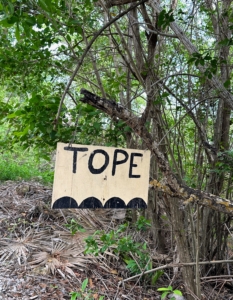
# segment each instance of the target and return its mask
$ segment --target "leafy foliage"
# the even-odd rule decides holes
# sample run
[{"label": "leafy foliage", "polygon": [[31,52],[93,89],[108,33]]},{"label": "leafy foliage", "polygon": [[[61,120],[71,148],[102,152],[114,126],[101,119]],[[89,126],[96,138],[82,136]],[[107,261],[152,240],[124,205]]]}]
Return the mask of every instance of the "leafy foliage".
[{"label": "leafy foliage", "polygon": [[169,10],[168,13],[164,8],[159,15],[158,18],[158,26],[162,28],[163,29],[165,29],[171,22],[175,21],[173,14],[173,10]]},{"label": "leafy foliage", "polygon": [[0,181],[13,180],[28,180],[35,179],[44,183],[51,184],[53,180],[54,173],[51,165],[46,161],[42,159],[36,161],[33,152],[24,151],[20,148],[14,149],[13,152],[8,150],[4,151],[4,149],[0,155],[0,167],[1,171],[0,176]]},{"label": "leafy foliage", "polygon": [[[163,155],[165,162],[180,181],[194,188],[206,190],[211,193],[232,198],[232,105],[232,93],[231,89],[233,52],[232,47],[233,10],[229,2],[199,1],[195,2],[175,1],[170,7],[165,1],[162,11],[156,12],[153,1],[147,1],[109,26],[111,19],[128,8],[130,4],[109,7],[115,1],[79,1],[49,0],[28,1],[9,0],[0,2],[0,65],[1,69],[0,110],[0,126],[4,128],[4,132],[0,132],[0,147],[11,150],[19,143],[23,149],[35,148],[41,157],[48,158],[58,141],[145,149],[145,140],[140,139],[137,133],[147,129]],[[131,235],[122,236],[126,231],[111,231],[107,233],[95,233],[102,243],[100,249],[94,239],[89,241],[89,250],[96,254],[101,253],[110,249],[125,260],[133,274],[141,269],[150,268],[150,259],[146,255],[146,244],[134,242]],[[199,252],[203,259],[222,259],[221,255],[225,255],[226,235],[221,226],[217,216],[210,214],[208,222],[201,222],[207,226],[197,233],[196,207],[192,206],[191,213],[184,209],[185,219],[188,225],[184,237],[191,249],[195,249],[193,237],[203,236]],[[87,105],[81,104],[79,90],[85,88],[103,97],[117,101],[129,111],[142,118],[140,124],[132,129],[114,116],[110,119],[105,114]],[[174,226],[166,199],[159,199],[153,219],[152,225],[161,220],[160,211],[165,209],[168,220]],[[151,176],[162,179],[164,170],[152,156]],[[80,67],[68,91],[66,87],[76,67]],[[77,229],[75,223],[71,221],[69,227],[74,236]],[[141,231],[148,227],[139,219],[137,225]],[[67,93],[63,103],[60,102],[65,90]],[[191,258],[195,260],[195,254],[188,250]],[[61,105],[61,112],[57,119],[58,106]],[[98,34],[104,24],[105,30]],[[93,37],[96,41],[89,47]],[[4,172],[8,169],[3,164]]]},{"label": "leafy foliage", "polygon": [[[148,270],[152,268],[152,263],[147,250],[147,243],[136,242],[130,235],[122,235],[128,228],[129,224],[126,223],[119,226],[118,230],[112,230],[108,233],[98,231],[97,230],[93,236],[89,236],[86,240],[87,245],[85,253],[91,253],[97,256],[100,254],[105,252],[110,249],[117,255],[122,257],[128,268],[132,274],[136,274],[141,272],[141,270]],[[141,216],[135,226],[136,230],[146,230],[150,224],[146,219]],[[101,242],[102,246],[100,247],[97,241],[98,240]]]},{"label": "leafy foliage", "polygon": [[82,225],[79,224],[76,220],[72,218],[69,222],[70,223],[65,224],[65,228],[66,226],[70,231],[72,235],[75,235],[78,231],[83,232],[85,232],[85,230]]},{"label": "leafy foliage", "polygon": [[[173,294],[177,295],[182,296],[182,292],[181,291],[176,289],[174,291],[172,287],[173,286],[169,286],[166,288],[164,287],[160,288],[159,288],[156,290],[162,292],[161,299],[165,299],[168,294]],[[173,296],[169,299],[173,300],[177,299]]]}]

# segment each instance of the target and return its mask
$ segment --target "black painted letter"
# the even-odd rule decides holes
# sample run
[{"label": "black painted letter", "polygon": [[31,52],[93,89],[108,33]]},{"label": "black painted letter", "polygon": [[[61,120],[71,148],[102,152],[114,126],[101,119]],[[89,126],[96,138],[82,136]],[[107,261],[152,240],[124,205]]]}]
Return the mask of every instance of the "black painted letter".
[{"label": "black painted letter", "polygon": [[67,146],[69,147],[64,147],[64,150],[71,151],[75,152],[73,154],[73,173],[76,173],[77,161],[77,153],[78,151],[83,152],[88,151],[88,148],[81,148],[75,147],[71,147]]},{"label": "black painted letter", "polygon": [[130,162],[129,174],[129,178],[139,178],[142,176],[140,175],[133,175],[132,172],[133,167],[138,167],[136,166],[138,165],[133,163],[134,157],[135,156],[141,157],[144,155],[140,153],[131,153]]},{"label": "black painted letter", "polygon": [[[114,152],[113,165],[112,172],[112,176],[114,176],[116,171],[116,165],[122,164],[126,162],[128,159],[128,153],[125,151],[120,149],[116,149]],[[120,153],[126,156],[125,157],[123,160],[119,160],[118,162],[117,158],[117,154]]]},{"label": "black painted letter", "polygon": [[[109,155],[104,150],[98,149],[96,150],[95,150],[91,153],[88,163],[88,167],[91,173],[94,174],[99,174],[103,172],[107,167],[109,163]],[[104,165],[100,168],[99,169],[95,169],[93,166],[93,160],[95,155],[99,153],[102,154],[105,156],[105,161]]]}]

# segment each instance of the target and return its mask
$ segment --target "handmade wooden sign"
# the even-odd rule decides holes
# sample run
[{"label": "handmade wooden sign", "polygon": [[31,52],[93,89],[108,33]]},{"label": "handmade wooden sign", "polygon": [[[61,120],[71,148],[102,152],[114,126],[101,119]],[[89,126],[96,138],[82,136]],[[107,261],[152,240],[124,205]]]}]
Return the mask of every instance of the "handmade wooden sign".
[{"label": "handmade wooden sign", "polygon": [[69,145],[62,143],[57,143],[57,149],[54,180],[52,200],[52,208],[143,208],[147,207],[149,179],[150,151],[146,150],[122,149],[118,148],[75,144]]}]

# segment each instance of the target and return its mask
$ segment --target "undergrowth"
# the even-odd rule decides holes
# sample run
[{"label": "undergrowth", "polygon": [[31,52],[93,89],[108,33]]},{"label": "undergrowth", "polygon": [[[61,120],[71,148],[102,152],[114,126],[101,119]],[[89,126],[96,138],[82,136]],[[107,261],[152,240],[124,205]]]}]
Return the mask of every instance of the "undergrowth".
[{"label": "undergrowth", "polygon": [[[85,250],[85,254],[93,254],[97,256],[106,252],[110,250],[116,255],[120,257],[124,262],[131,275],[139,274],[152,269],[152,262],[146,241],[136,242],[132,235],[128,232],[129,226],[129,222],[121,225],[115,230],[111,230],[107,233],[103,231],[97,230],[94,235],[87,237],[86,242],[87,246]],[[141,232],[142,235],[144,230],[145,232],[150,226],[150,222],[141,216],[131,229],[137,232]],[[151,274],[147,276],[141,276],[145,279],[151,281],[151,284],[154,285],[163,272],[155,272],[155,274]]]},{"label": "undergrowth", "polygon": [[47,161],[36,158],[36,155],[31,151],[26,151],[19,148],[10,151],[5,151],[3,150],[0,154],[0,181],[14,180],[36,180],[41,182],[45,184],[49,184],[53,182],[53,171],[50,165]]}]

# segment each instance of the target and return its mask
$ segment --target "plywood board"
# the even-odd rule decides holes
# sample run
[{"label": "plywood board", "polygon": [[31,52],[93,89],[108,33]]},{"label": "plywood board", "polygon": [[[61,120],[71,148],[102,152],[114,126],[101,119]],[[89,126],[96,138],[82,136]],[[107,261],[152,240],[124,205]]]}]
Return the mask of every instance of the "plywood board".
[{"label": "plywood board", "polygon": [[52,208],[143,208],[147,207],[149,177],[150,151],[146,150],[127,149],[119,148],[85,145],[57,143],[57,149],[54,180],[52,202]]}]

